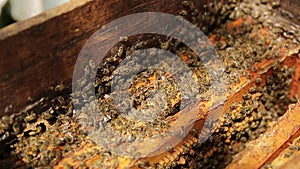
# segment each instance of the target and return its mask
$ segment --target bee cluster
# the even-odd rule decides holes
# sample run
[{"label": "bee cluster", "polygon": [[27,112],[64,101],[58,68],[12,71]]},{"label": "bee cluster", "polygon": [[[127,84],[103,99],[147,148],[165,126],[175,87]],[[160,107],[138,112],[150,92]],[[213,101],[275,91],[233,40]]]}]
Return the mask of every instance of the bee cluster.
[{"label": "bee cluster", "polygon": [[[216,168],[225,167],[231,160],[232,156],[243,150],[247,142],[258,138],[276,119],[284,114],[287,110],[287,105],[297,102],[296,98],[289,98],[290,92],[291,78],[294,72],[293,68],[284,67],[276,69],[271,75],[266,78],[267,80],[266,85],[261,85],[261,78],[256,79],[256,83],[255,86],[250,87],[247,93],[243,94],[241,102],[230,104],[230,108],[220,120],[220,123],[207,143],[199,144],[197,149],[194,151],[200,152],[196,158],[193,158],[195,168]],[[210,146],[214,147],[206,150]]]},{"label": "bee cluster", "polygon": [[209,33],[213,28],[220,25],[225,21],[227,20],[230,15],[234,10],[241,0],[229,0],[225,2],[223,1],[210,1],[206,4],[205,4],[201,7],[201,11],[205,11],[200,13],[199,9],[195,8],[195,7],[194,3],[190,0],[186,0],[182,2],[182,8],[183,8],[179,13],[179,15],[184,17],[186,19],[193,23],[198,27],[205,33]]},{"label": "bee cluster", "polygon": [[[143,35],[143,37],[121,37],[120,42],[113,47],[100,66],[91,60],[84,70],[84,77],[78,81],[80,88],[71,94],[74,99],[71,101],[70,90],[60,83],[51,88],[56,93],[37,102],[19,114],[4,116],[0,119],[0,159],[15,158],[20,162],[15,165],[35,167],[47,167],[57,164],[75,150],[87,144],[95,146],[97,141],[91,139],[87,134],[93,134],[88,128],[100,130],[106,127],[113,129],[111,134],[106,131],[107,137],[98,134],[99,139],[108,142],[113,142],[117,145],[124,142],[129,143],[149,137],[161,137],[171,127],[167,119],[177,113],[183,100],[190,100],[189,96],[203,99],[203,94],[209,91],[211,86],[211,80],[209,74],[200,60],[191,49],[175,39],[163,36],[154,35]],[[230,0],[226,1],[212,1],[204,5],[201,14],[192,1],[183,1],[179,15],[195,24],[209,36],[226,67],[224,76],[228,79],[229,92],[235,93],[231,86],[241,83],[241,78],[245,77],[255,82],[242,97],[242,101],[232,103],[229,110],[221,117],[220,122],[210,138],[206,142],[201,142],[198,137],[199,132],[196,128],[188,131],[183,126],[180,130],[180,135],[185,136],[187,131],[190,136],[182,145],[175,147],[168,146],[164,149],[169,153],[154,164],[146,160],[139,160],[137,164],[139,168],[223,168],[230,162],[235,154],[242,151],[248,141],[258,138],[270,125],[273,121],[284,114],[289,104],[297,102],[296,98],[290,98],[290,87],[295,68],[278,65],[273,66],[272,73],[266,77],[253,79],[252,73],[260,72],[253,65],[261,61],[279,58],[282,54],[282,44],[288,49],[297,47],[300,42],[297,26],[271,22],[275,12],[280,6],[279,1],[253,0]],[[130,78],[123,78],[122,72],[134,71],[141,66],[136,62],[129,66],[120,66],[122,61],[137,50],[156,47],[176,53],[192,71],[192,80],[196,82],[197,88],[189,87],[186,82],[182,87],[188,89],[191,94],[187,96],[181,91],[172,74],[161,69],[150,68],[142,71]],[[91,167],[100,168],[117,168],[121,163],[119,155],[98,146],[80,153],[73,154],[72,161],[63,163],[63,167],[71,168],[78,163],[80,168],[87,168],[87,160],[98,157]],[[114,79],[117,84],[129,84],[127,89],[132,106],[123,103],[122,97],[115,97],[120,100],[113,100],[114,96],[122,95],[122,91],[118,89],[112,92],[112,84]],[[114,103],[120,103],[121,112],[127,112],[136,118],[129,119],[121,114]],[[95,88],[97,102],[91,102],[94,98],[90,90],[91,86]],[[154,121],[134,121],[141,116]],[[117,133],[124,136],[119,139],[110,136]],[[93,69],[97,69],[96,79],[91,73]],[[292,17],[290,13],[280,10],[285,16]],[[79,107],[80,111],[76,113],[74,107]],[[137,148],[133,147],[129,151],[135,152]],[[94,78],[94,84],[87,83]],[[119,73],[113,72],[118,68]],[[141,54],[141,58],[146,57]]]},{"label": "bee cluster", "polygon": [[[284,24],[273,23],[274,11],[279,6],[275,5],[272,5],[263,1],[252,1],[254,2],[243,1],[232,13],[236,17],[230,18],[226,21],[231,23],[220,25],[221,28],[210,32],[212,39],[216,40],[215,46],[220,56],[226,65],[226,69],[225,71],[228,75],[229,82],[232,84],[240,83],[240,78],[242,75],[251,79],[251,76],[247,70],[253,72],[257,72],[256,68],[253,65],[264,60],[275,59],[281,55],[281,49],[283,42],[286,46],[285,47],[292,49],[296,47],[300,41],[297,40],[299,33],[293,34],[293,38],[285,38],[283,34],[290,34],[286,32],[291,31],[295,33],[296,26],[294,27],[290,27]],[[259,14],[252,14],[257,13]]]},{"label": "bee cluster", "polygon": [[15,168],[27,166],[37,167],[40,166],[49,166],[50,162],[61,159],[64,154],[80,146],[81,142],[86,139],[85,133],[80,129],[80,125],[73,119],[73,106],[70,100],[72,100],[65,94],[70,92],[65,88],[63,84],[59,83],[53,87],[54,93],[49,94],[49,97],[45,97],[29,106],[25,110],[19,114],[14,114],[10,116],[3,116],[0,121],[1,143],[1,159],[9,158],[23,159],[21,160],[17,160],[14,165],[9,167]]}]

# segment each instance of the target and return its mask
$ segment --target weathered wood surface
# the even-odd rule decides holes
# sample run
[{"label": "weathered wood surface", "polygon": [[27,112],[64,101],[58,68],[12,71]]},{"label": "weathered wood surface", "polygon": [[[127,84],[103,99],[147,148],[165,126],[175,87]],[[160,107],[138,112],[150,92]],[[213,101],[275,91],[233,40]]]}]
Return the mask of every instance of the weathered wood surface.
[{"label": "weathered wood surface", "polygon": [[235,156],[234,161],[226,168],[230,169],[243,168],[255,169],[261,167],[273,158],[277,156],[281,149],[287,148],[285,144],[290,139],[294,137],[299,135],[300,123],[300,117],[299,113],[300,109],[300,105],[299,103],[290,107],[290,110],[287,111],[286,114],[273,124],[271,128],[259,138],[256,140],[252,141],[247,144],[246,149],[242,152]]}]

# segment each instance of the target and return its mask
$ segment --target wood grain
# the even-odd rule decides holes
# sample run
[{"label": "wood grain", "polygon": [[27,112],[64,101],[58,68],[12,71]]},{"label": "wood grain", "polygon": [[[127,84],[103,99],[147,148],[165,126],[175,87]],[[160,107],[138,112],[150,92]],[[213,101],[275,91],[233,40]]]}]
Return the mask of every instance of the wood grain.
[{"label": "wood grain", "polygon": [[262,167],[272,155],[276,154],[276,151],[282,147],[288,139],[289,140],[300,128],[300,113],[299,115],[300,107],[299,102],[298,104],[291,106],[289,110],[276,122],[273,123],[272,127],[267,130],[261,137],[256,140],[250,142],[246,145],[246,149],[235,157],[232,163],[227,166],[227,169],[235,169],[240,168],[254,169]]}]

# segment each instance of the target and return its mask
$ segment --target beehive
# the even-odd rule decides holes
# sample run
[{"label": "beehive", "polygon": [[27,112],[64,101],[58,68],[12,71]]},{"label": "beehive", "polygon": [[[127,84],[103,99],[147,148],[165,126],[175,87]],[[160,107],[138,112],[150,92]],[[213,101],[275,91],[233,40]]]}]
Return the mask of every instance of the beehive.
[{"label": "beehive", "polygon": [[[299,75],[299,31],[297,11],[299,6],[297,1],[238,1],[234,0],[222,1],[206,1],[161,1],[141,2],[111,1],[107,2],[95,1],[76,1],[47,12],[27,21],[12,25],[0,31],[1,67],[1,110],[1,163],[9,168],[26,167],[84,168],[88,167],[101,168],[239,168],[284,167],[295,166],[299,157],[299,105],[297,96],[300,91],[298,87]],[[197,112],[197,118],[193,128],[177,146],[171,147],[165,144],[160,147],[166,151],[153,157],[135,158],[115,154],[94,143],[94,140],[88,137],[73,115],[73,107],[70,97],[71,90],[70,83],[75,62],[80,50],[88,38],[103,25],[121,16],[143,11],[165,12],[182,16],[202,29],[215,47],[226,67],[225,71],[229,88],[224,105],[215,105],[211,109],[210,100],[205,100],[176,113],[176,105],[180,102],[179,91],[171,90],[170,103],[163,120],[154,127],[149,127],[144,137],[153,134],[155,129],[174,125],[173,120],[183,116],[190,112]],[[99,91],[100,109],[117,119],[112,122],[115,130],[133,132],[125,121],[116,115],[104,95],[109,93],[105,88],[102,68],[98,77],[100,82],[96,87],[105,89]],[[161,79],[164,75],[171,84],[161,83],[161,90],[168,88],[163,86],[175,86],[167,72],[153,71],[144,72],[145,81],[140,76],[132,85],[132,93],[138,95],[147,94],[136,92],[136,86],[153,86],[153,79]],[[195,64],[194,53],[184,46],[172,49],[172,40],[169,50],[173,50],[182,59],[188,63]],[[224,106],[222,116],[216,128],[204,124],[208,116],[219,111]],[[133,37],[128,40],[128,46],[124,45],[126,50],[134,49],[139,41]],[[201,128],[213,135],[204,142],[200,142]],[[199,80],[203,95],[210,90],[206,88],[209,82]],[[201,79],[201,65],[198,64],[194,71],[196,78]],[[159,37],[162,43],[157,46],[163,48],[170,39],[164,37]],[[142,105],[143,100],[137,100],[138,105]],[[118,58],[126,57],[122,52]],[[142,131],[137,129],[137,134]],[[180,132],[185,132],[183,128]]]}]

